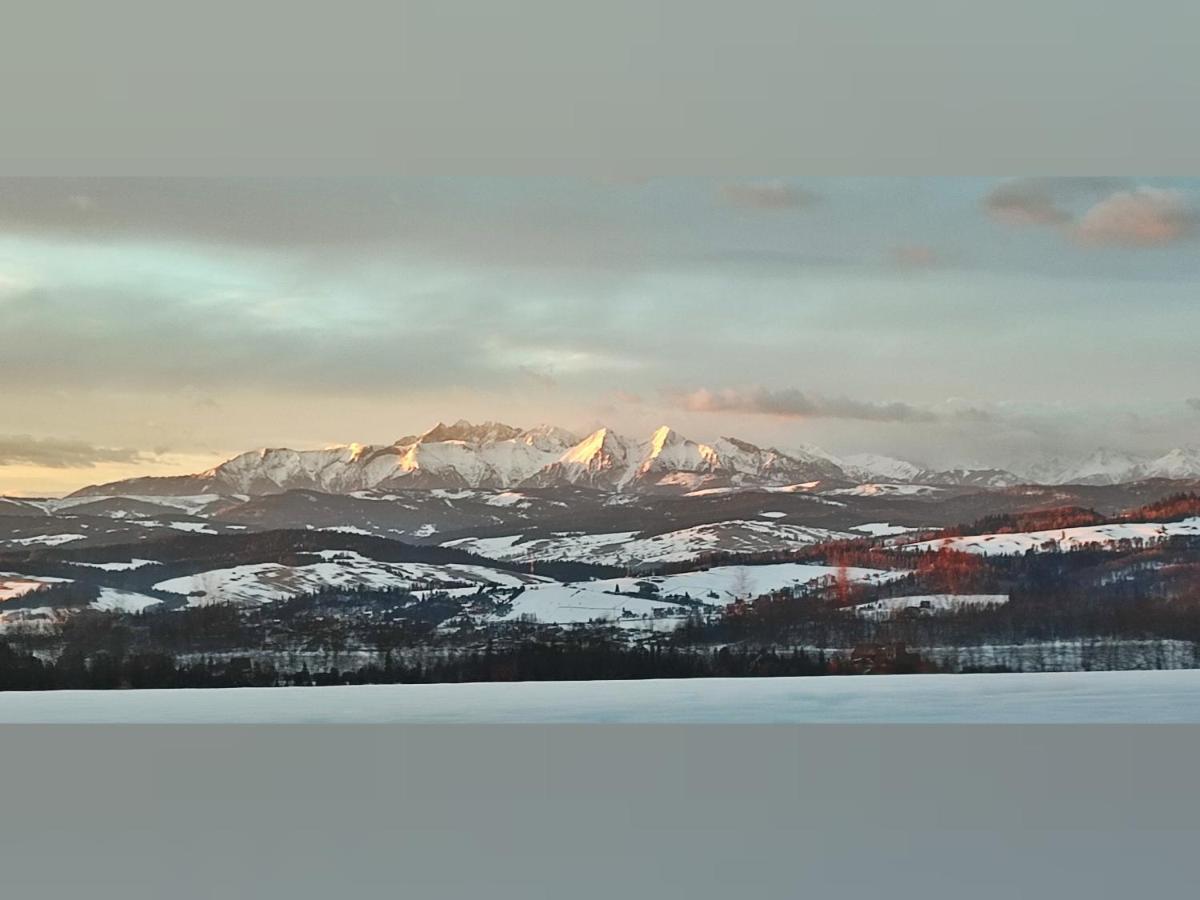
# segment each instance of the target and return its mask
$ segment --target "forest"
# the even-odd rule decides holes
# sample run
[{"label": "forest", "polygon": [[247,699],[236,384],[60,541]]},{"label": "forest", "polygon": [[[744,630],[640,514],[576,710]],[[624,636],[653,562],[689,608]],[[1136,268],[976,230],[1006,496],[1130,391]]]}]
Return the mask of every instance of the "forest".
[{"label": "forest", "polygon": [[[678,597],[679,628],[645,631],[602,620],[562,626],[528,619],[497,621],[521,589],[460,592],[365,588],[326,589],[264,604],[160,604],[136,613],[94,610],[96,583],[55,584],[5,604],[5,608],[55,607],[63,614],[0,632],[0,689],[197,687],[492,680],[643,678],[1200,667],[1200,537],[1175,536],[1160,542],[1123,541],[1060,551],[988,557],[941,547],[916,553],[883,539],[836,541],[792,551],[701,560],[746,566],[782,561],[819,562],[835,568],[837,576],[721,606]],[[181,536],[154,548],[170,572],[203,571],[207,566],[288,560],[330,540],[289,531],[242,536]],[[1075,508],[982,519],[958,533],[1054,527],[1195,515],[1200,499],[1189,493],[1114,518]],[[414,547],[347,534],[333,538],[338,547],[408,559],[482,562],[484,558],[442,548]],[[131,571],[101,573],[103,583],[146,590],[153,576]],[[892,582],[863,584],[846,576],[854,566],[900,573]],[[561,562],[556,571],[579,580],[611,575],[607,568]],[[35,550],[42,574],[69,570],[68,554]],[[936,609],[922,597],[982,597],[981,602]]]}]

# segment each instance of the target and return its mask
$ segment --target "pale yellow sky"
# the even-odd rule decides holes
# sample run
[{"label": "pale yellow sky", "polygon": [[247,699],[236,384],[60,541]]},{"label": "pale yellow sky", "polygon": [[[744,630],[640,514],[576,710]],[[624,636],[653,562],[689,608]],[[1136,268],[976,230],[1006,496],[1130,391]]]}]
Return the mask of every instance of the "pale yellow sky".
[{"label": "pale yellow sky", "polygon": [[124,463],[101,463],[88,467],[51,467],[20,464],[0,466],[0,494],[19,497],[49,497],[62,496],[88,485],[132,478],[199,472],[211,468],[223,461],[223,457],[216,455],[174,454],[158,460],[151,460],[134,464]]}]

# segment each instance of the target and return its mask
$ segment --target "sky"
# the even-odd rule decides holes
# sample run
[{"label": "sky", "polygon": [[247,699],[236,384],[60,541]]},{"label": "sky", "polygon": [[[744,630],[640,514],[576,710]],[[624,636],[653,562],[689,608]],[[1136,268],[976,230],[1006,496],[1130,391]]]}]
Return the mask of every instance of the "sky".
[{"label": "sky", "polygon": [[461,417],[529,426],[547,421],[585,433],[602,424],[639,436],[666,422],[697,441],[730,435],[783,448],[815,445],[834,453],[883,452],[931,465],[1016,465],[1042,456],[1086,453],[1100,445],[1145,454],[1200,443],[1200,178],[783,178],[742,178],[0,179],[0,494],[57,494],[113,478],[199,471],[248,448],[388,442]]}]

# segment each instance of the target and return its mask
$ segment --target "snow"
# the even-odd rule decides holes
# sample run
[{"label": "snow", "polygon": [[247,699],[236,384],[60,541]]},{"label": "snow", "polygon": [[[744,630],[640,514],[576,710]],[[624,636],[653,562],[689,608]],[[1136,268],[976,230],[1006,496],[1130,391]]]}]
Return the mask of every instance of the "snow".
[{"label": "snow", "polygon": [[1175,448],[1156,458],[1148,458],[1108,448],[1100,448],[1085,458],[1078,460],[1065,460],[1058,458],[1042,459],[1024,469],[1024,474],[1034,483],[1058,485],[1063,484],[1084,484],[1101,485],[1123,483],[1147,478],[1200,479],[1200,448]]},{"label": "snow", "polygon": [[1141,474],[1145,477],[1156,477],[1178,479],[1200,478],[1200,449],[1194,448],[1177,448],[1146,464]]},{"label": "snow", "polygon": [[174,508],[193,515],[198,514],[222,498],[219,494],[182,495],[178,496],[117,493],[105,495],[88,495],[49,499],[32,502],[49,514],[55,514],[82,505],[95,503],[107,500],[125,500]]},{"label": "snow", "polygon": [[355,552],[327,550],[310,555],[322,561],[302,566],[286,566],[275,563],[253,564],[213,570],[166,580],[153,585],[155,590],[188,596],[190,605],[226,602],[257,604],[266,603],[325,588],[406,588],[414,591],[467,586],[472,593],[481,586],[509,588],[545,580],[533,576],[500,571],[474,565],[436,565],[420,563],[386,563],[367,558]]},{"label": "snow", "polygon": [[[721,487],[701,489],[688,492],[683,496],[690,497],[702,497],[738,493],[750,490],[757,490],[770,493],[806,494],[819,488],[821,484],[820,480],[779,485],[758,485],[754,484],[737,487]],[[845,504],[831,502],[831,505],[841,506]]]},{"label": "snow", "polygon": [[513,492],[500,492],[489,497],[484,501],[489,505],[500,507],[528,506],[529,504],[524,494]]},{"label": "snow", "polygon": [[56,546],[87,538],[84,534],[65,533],[61,534],[42,535],[24,538],[9,538],[6,543],[24,546],[36,545],[49,546]]},{"label": "snow", "polygon": [[789,513],[777,511],[768,511],[759,513],[760,517],[774,519],[785,518]]},{"label": "snow", "polygon": [[96,563],[73,561],[67,563],[71,565],[96,569],[113,572],[118,571],[128,571],[152,565],[159,565],[159,561],[139,559],[134,559],[127,562],[114,562]]},{"label": "snow", "polygon": [[941,612],[949,612],[974,607],[985,607],[1003,605],[1009,601],[1009,596],[1005,594],[940,594],[938,595],[920,595],[886,598],[857,605],[851,608],[856,614],[865,618],[884,619],[898,611],[914,608],[922,611]]},{"label": "snow", "polygon": [[834,495],[868,497],[883,496],[927,496],[939,492],[941,488],[925,485],[880,483],[859,484],[855,487],[830,490],[827,494]]},{"label": "snow", "polygon": [[487,538],[468,538],[449,541],[445,545],[495,559],[518,561],[572,560],[607,565],[677,562],[688,561],[703,553],[720,552],[743,553],[808,546],[815,543],[851,537],[846,533],[809,526],[787,524],[775,521],[730,520],[644,537],[633,531],[594,534],[556,533],[549,537],[523,539],[521,535]]},{"label": "snow", "polygon": [[406,438],[392,446],[349,445],[315,450],[264,449],[240,455],[204,475],[231,489],[246,493],[265,488],[301,488],[350,493],[360,497],[362,492],[384,485],[401,486],[406,482],[430,488],[429,478],[447,487],[505,487],[518,484],[552,462],[576,440],[561,429],[540,427],[524,431],[495,423],[473,426],[463,421],[451,426],[439,425],[419,437]]},{"label": "snow", "polygon": [[64,610],[48,607],[39,607],[6,611],[0,605],[0,633],[7,631],[13,626],[20,626],[27,629],[47,630],[55,623],[63,620]]},{"label": "snow", "polygon": [[101,587],[98,599],[92,602],[91,607],[96,610],[133,613],[138,613],[162,602],[160,599],[139,593],[124,591],[108,587]]},{"label": "snow", "polygon": [[[688,608],[666,601],[668,597],[687,597],[706,606],[725,606],[737,599],[760,596],[778,590],[837,576],[839,569],[832,567],[791,563],[759,566],[729,566],[663,576],[615,578],[567,584],[549,581],[530,586],[514,599],[510,612],[495,618],[500,621],[532,616],[544,623],[573,623],[654,615],[657,609],[685,614]],[[877,584],[884,583],[902,574],[862,568],[849,568],[846,573],[852,581]],[[652,596],[636,596],[646,582],[658,589]]]},{"label": "snow", "polygon": [[1007,555],[1022,554],[1032,550],[1064,551],[1092,545],[1111,546],[1122,540],[1142,541],[1148,543],[1160,542],[1172,536],[1200,536],[1200,516],[1178,522],[1170,523],[1126,523],[1004,534],[991,534],[953,537],[904,545],[904,549],[916,551],[949,549],[982,555]]},{"label": "snow", "polygon": [[1016,724],[1159,723],[1200,723],[1200,670],[1011,674],[872,676],[338,686],[332,687],[26,692],[0,692],[0,723],[240,724],[499,723],[726,723],[735,724],[844,723],[1012,723]]},{"label": "snow", "polygon": [[510,535],[501,537],[483,538],[466,538],[444,542],[441,546],[459,549],[478,555],[496,559],[509,560],[523,558],[523,551],[510,553],[512,546],[522,539],[522,535]]},{"label": "snow", "polygon": [[851,530],[860,532],[873,537],[882,537],[898,535],[921,529],[917,529],[907,526],[892,525],[885,522],[877,522],[873,523],[866,523],[855,526],[852,526]]},{"label": "snow", "polygon": [[173,529],[185,532],[214,535],[219,533],[218,531],[201,522],[180,522],[176,521],[169,523],[169,527]]},{"label": "snow", "polygon": [[16,599],[41,588],[54,584],[70,583],[71,579],[58,578],[46,576],[30,576],[8,572],[0,572],[0,602]]},{"label": "snow", "polygon": [[725,495],[737,492],[737,489],[730,487],[718,487],[714,488],[705,488],[689,491],[683,495],[687,497],[701,497]]},{"label": "snow", "polygon": [[[784,452],[763,448],[732,438],[722,438],[711,445],[690,440],[664,425],[643,441],[624,437],[602,427],[581,440],[562,429],[542,426],[525,431],[491,422],[478,427],[462,420],[451,426],[439,425],[419,436],[405,438],[390,446],[345,445],[316,450],[264,449],[242,454],[195,478],[209,480],[218,490],[250,494],[298,488],[343,493],[374,500],[365,491],[407,486],[439,490],[510,490],[526,485],[581,484],[613,490],[652,485],[675,486],[689,490],[703,487],[705,479],[718,471],[740,483],[744,480],[770,485],[840,475],[840,469],[826,453],[802,450]],[[507,498],[497,497],[495,505],[505,505]]]},{"label": "snow", "polygon": [[868,453],[861,453],[844,457],[839,461],[848,474],[866,481],[908,482],[920,477],[922,468],[910,462],[892,457]]}]

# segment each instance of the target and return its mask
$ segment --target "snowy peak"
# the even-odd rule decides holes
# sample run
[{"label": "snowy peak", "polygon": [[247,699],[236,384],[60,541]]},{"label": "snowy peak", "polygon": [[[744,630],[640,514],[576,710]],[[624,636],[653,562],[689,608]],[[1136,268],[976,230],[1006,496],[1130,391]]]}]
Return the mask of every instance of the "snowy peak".
[{"label": "snowy peak", "polygon": [[705,472],[721,468],[721,460],[719,454],[713,447],[687,440],[665,424],[655,431],[649,440],[647,449],[638,470],[638,475],[643,476],[656,471]]},{"label": "snowy peak", "polygon": [[1064,483],[1091,484],[1113,484],[1125,480],[1132,480],[1139,476],[1144,460],[1136,456],[1107,448],[1100,448],[1080,463],[1064,472]]},{"label": "snowy peak", "polygon": [[905,483],[918,480],[924,470],[920,466],[905,460],[878,454],[862,453],[842,457],[843,469],[854,478],[866,482],[896,482]]},{"label": "snowy peak", "polygon": [[549,451],[559,451],[578,442],[578,437],[565,429],[548,425],[539,425],[521,432],[517,439],[521,442],[537,449]]},{"label": "snowy peak", "polygon": [[355,490],[360,487],[357,471],[364,457],[375,449],[356,444],[313,451],[298,451],[282,448],[266,448],[241,454],[201,476],[209,478],[217,489],[237,494],[258,494],[298,488],[336,492]]},{"label": "snowy peak", "polygon": [[522,430],[502,423],[489,421],[477,426],[461,419],[450,426],[440,422],[419,437],[421,443],[436,443],[454,441],[478,444],[499,441],[513,440],[522,434]]},{"label": "snowy peak", "polygon": [[601,427],[568,449],[555,461],[530,477],[529,486],[549,487],[559,485],[578,485],[611,489],[621,486],[627,479],[631,450],[629,443],[606,427]]},{"label": "snowy peak", "polygon": [[1043,459],[1023,470],[1027,480],[1033,483],[1056,485],[1076,484],[1101,486],[1132,482],[1152,478],[1185,480],[1200,479],[1200,448],[1175,448],[1156,458],[1148,458],[1109,448],[1100,448],[1082,459],[1070,460],[1054,457]]},{"label": "snowy peak", "polygon": [[1176,448],[1144,465],[1144,477],[1151,478],[1186,479],[1200,478],[1200,449],[1194,448]]},{"label": "snowy peak", "polygon": [[583,438],[549,424],[523,430],[494,420],[476,425],[461,419],[384,446],[354,443],[315,450],[268,448],[243,453],[210,470],[196,475],[138,479],[82,489],[77,496],[222,494],[258,496],[302,489],[343,495],[361,490],[563,488],[582,487],[605,491],[689,493],[706,489],[741,489],[818,483],[838,485],[874,483],[997,488],[1023,483],[1054,485],[1108,485],[1150,478],[1200,479],[1200,450],[1177,448],[1151,460],[1105,447],[1080,460],[1045,459],[1016,475],[1004,469],[976,468],[932,470],[906,460],[875,454],[858,454],[839,459],[814,448],[780,450],[725,436],[710,445],[693,441],[664,424],[642,440],[622,436],[604,426]]}]

